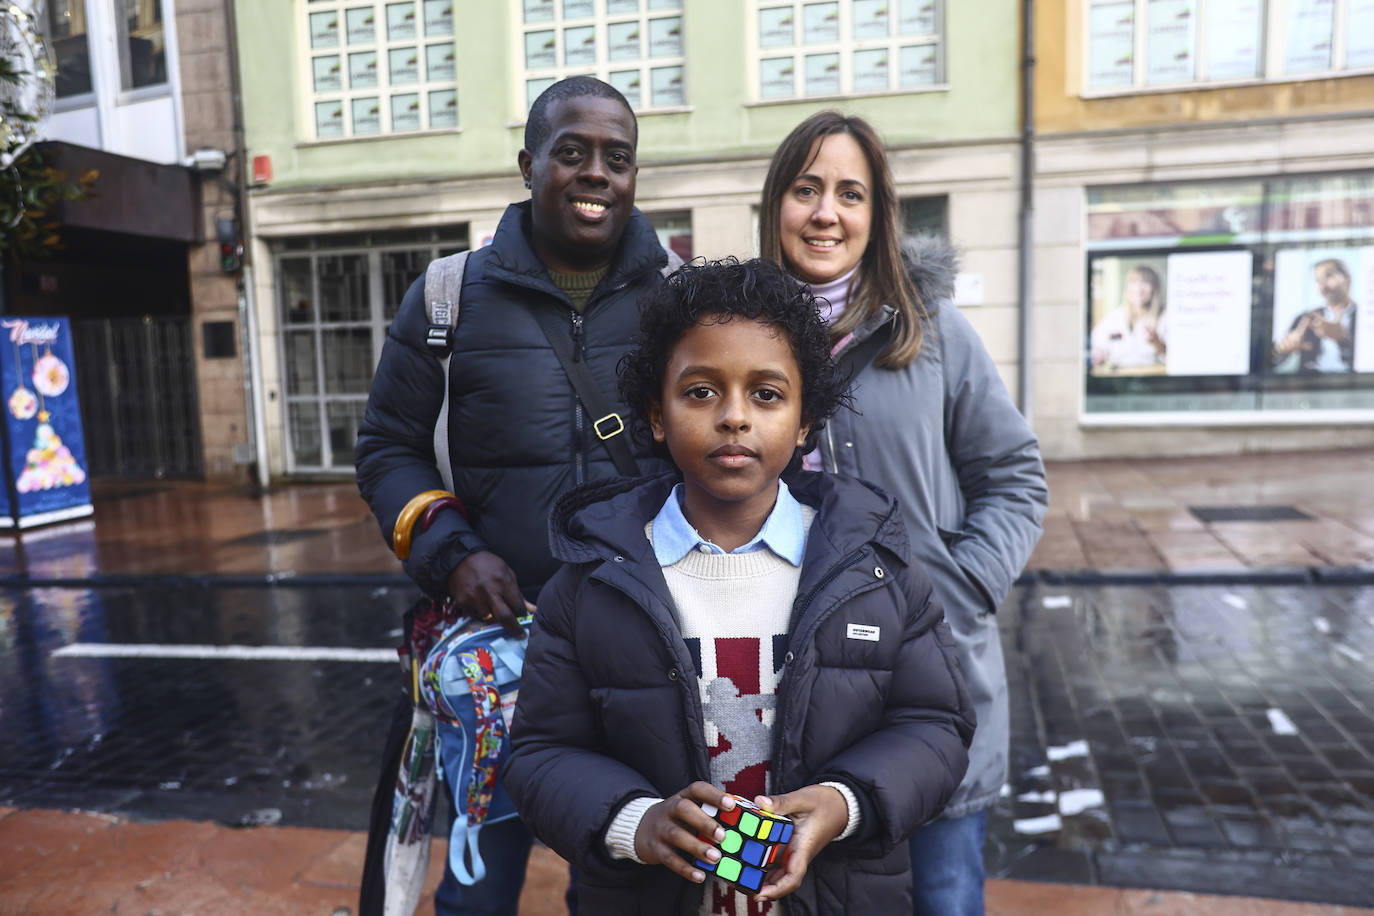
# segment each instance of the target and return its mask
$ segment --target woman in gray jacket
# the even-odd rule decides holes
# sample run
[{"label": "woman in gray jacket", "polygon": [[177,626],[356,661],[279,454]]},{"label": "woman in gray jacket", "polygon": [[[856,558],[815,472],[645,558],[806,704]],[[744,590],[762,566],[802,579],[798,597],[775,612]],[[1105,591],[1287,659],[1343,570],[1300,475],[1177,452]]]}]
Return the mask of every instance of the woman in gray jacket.
[{"label": "woman in gray jacket", "polygon": [[1010,398],[982,341],[950,301],[956,264],[955,251],[941,239],[900,240],[897,199],[882,143],[867,121],[822,111],[796,127],[774,154],[764,187],[760,215],[760,249],[826,301],[837,356],[854,349],[858,366],[852,407],[831,419],[809,464],[874,482],[898,499],[915,556],[928,570],[958,643],[959,655],[978,718],[967,775],[941,817],[920,828],[910,839],[916,915],[961,916],[983,913],[983,858],[987,809],[996,801],[1007,776],[1009,723],[1006,673],[994,615],[1040,537],[1049,498],[1037,440]]}]

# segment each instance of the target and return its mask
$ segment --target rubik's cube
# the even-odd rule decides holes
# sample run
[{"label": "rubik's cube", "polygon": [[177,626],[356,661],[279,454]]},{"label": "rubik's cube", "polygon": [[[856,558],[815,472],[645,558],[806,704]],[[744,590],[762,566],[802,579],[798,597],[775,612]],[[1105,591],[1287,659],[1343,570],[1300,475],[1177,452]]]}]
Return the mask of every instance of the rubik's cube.
[{"label": "rubik's cube", "polygon": [[[732,796],[737,806],[724,812],[709,804],[702,804],[703,810],[718,822],[725,831],[725,838],[717,845],[722,855],[720,861],[714,864],[700,859],[695,865],[707,872],[713,872],[720,878],[749,893],[757,893],[769,868],[774,864],[791,837],[794,829],[791,820],[786,816],[765,812],[749,801],[738,796]],[[706,842],[713,842],[707,837],[701,837]]]}]

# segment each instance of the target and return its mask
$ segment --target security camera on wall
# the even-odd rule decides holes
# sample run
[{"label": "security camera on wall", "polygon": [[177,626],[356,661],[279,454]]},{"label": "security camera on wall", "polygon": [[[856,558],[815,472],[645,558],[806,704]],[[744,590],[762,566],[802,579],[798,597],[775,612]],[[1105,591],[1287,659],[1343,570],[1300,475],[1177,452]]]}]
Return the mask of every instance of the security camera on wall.
[{"label": "security camera on wall", "polygon": [[225,150],[208,148],[203,148],[193,151],[187,158],[184,164],[195,171],[205,173],[222,171],[226,163],[227,156]]}]

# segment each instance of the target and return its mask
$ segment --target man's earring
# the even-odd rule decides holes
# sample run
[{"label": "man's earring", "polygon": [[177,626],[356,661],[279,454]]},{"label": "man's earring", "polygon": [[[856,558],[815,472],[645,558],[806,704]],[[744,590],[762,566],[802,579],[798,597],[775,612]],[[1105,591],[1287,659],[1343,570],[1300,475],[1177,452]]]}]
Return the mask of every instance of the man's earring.
[{"label": "man's earring", "polygon": [[524,182],[524,186],[526,189],[530,189],[532,187],[531,182],[528,178]]}]

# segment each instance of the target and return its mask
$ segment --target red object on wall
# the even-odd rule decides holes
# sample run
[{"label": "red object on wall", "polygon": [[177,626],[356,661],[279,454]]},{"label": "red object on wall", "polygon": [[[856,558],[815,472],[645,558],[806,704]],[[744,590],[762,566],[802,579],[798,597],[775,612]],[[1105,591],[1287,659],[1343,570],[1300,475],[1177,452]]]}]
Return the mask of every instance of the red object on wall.
[{"label": "red object on wall", "polygon": [[271,181],[272,177],[272,169],[270,156],[266,155],[258,155],[253,157],[252,164],[253,179],[254,183],[266,183]]}]

